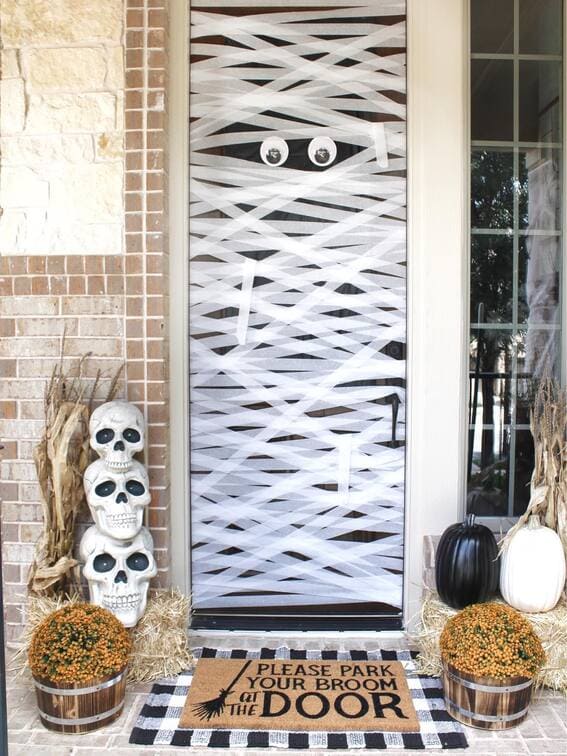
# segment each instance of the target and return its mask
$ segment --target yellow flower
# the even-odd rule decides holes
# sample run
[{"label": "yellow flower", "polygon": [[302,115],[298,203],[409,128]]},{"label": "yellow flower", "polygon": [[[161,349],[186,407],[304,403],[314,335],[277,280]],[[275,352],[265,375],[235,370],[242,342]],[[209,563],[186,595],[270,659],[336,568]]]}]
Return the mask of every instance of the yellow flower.
[{"label": "yellow flower", "polygon": [[470,605],[448,620],[441,635],[440,644],[443,659],[464,673],[499,678],[515,676],[533,677],[545,662],[545,653],[540,641],[529,622],[511,607],[502,604],[490,603]]},{"label": "yellow flower", "polygon": [[128,631],[114,615],[105,609],[91,604],[75,604],[67,606],[48,615],[36,629],[33,635],[28,654],[31,671],[36,676],[56,682],[81,682],[114,674],[125,667],[131,650],[131,639]]}]

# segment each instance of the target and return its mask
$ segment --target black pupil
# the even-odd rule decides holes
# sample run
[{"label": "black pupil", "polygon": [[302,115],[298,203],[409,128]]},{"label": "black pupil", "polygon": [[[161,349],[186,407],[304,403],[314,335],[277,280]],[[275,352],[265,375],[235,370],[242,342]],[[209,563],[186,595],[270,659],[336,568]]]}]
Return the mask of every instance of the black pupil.
[{"label": "black pupil", "polygon": [[115,482],[109,480],[101,483],[97,485],[95,489],[95,493],[100,497],[106,497],[111,495],[115,491],[116,487]]},{"label": "black pupil", "polygon": [[123,431],[123,436],[125,440],[131,443],[137,443],[140,439],[140,434],[136,429],[128,428]]},{"label": "black pupil", "polygon": [[143,484],[136,480],[128,480],[126,483],[126,490],[131,494],[135,496],[141,496],[145,492],[145,488]]},{"label": "black pupil", "polygon": [[149,564],[149,561],[146,555],[140,552],[135,552],[128,557],[126,561],[128,567],[133,570],[137,571],[141,571],[146,570]]},{"label": "black pupil", "polygon": [[109,553],[103,553],[96,556],[93,562],[93,567],[96,572],[107,572],[111,570],[115,565],[116,561]]},{"label": "black pupil", "polygon": [[329,151],[325,148],[321,148],[316,151],[315,156],[316,160],[320,163],[324,163],[328,161],[330,156]]},{"label": "black pupil", "polygon": [[269,162],[273,163],[277,163],[281,158],[281,154],[279,150],[273,148],[268,151],[267,156]]},{"label": "black pupil", "polygon": [[95,437],[98,443],[103,444],[109,443],[113,439],[115,435],[113,429],[106,428],[101,430],[96,433]]}]

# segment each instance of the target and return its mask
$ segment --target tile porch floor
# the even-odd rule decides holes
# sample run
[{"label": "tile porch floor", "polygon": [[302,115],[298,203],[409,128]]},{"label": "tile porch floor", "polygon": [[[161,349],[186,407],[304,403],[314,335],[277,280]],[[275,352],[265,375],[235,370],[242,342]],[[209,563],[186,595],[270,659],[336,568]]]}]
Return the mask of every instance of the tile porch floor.
[{"label": "tile porch floor", "polygon": [[[41,724],[37,715],[34,691],[29,677],[8,673],[8,704],[9,756],[94,756],[109,752],[114,756],[131,756],[136,753],[149,756],[160,756],[177,753],[181,755],[189,750],[208,756],[229,756],[227,749],[185,749],[172,747],[160,748],[128,745],[129,736],[151,684],[128,685],[124,712],[118,721],[108,727],[87,735],[61,735],[47,731]],[[490,756],[497,754],[555,754],[567,756],[567,699],[547,691],[536,694],[528,719],[517,728],[496,734],[465,727],[469,748],[465,750],[449,750],[448,754],[464,754]],[[222,646],[244,648],[285,645],[310,648],[339,648],[360,649],[408,647],[399,641],[372,638],[318,639],[312,636],[304,639],[227,636],[220,638],[193,638],[194,645]],[[278,749],[232,749],[230,756],[269,756],[274,754],[302,756],[306,751],[282,751]],[[357,751],[316,751],[322,753],[350,756],[374,753],[394,756],[409,755],[412,751]]]}]

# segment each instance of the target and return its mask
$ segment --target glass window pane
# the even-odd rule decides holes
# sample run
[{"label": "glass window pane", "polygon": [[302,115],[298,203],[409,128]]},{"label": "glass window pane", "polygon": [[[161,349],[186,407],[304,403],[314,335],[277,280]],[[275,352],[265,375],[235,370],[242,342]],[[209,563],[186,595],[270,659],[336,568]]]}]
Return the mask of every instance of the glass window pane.
[{"label": "glass window pane", "polygon": [[482,322],[499,322],[510,323],[513,318],[513,241],[511,236],[497,236],[473,235],[472,239],[471,272],[471,323]]},{"label": "glass window pane", "polygon": [[512,140],[513,136],[513,61],[504,60],[471,60],[471,139],[476,140]]},{"label": "glass window pane", "polygon": [[511,393],[514,388],[511,377],[514,354],[514,337],[512,328],[502,329],[481,329],[472,327],[470,337],[470,356],[469,367],[471,406],[470,423],[478,428],[485,426],[493,426],[500,429],[510,424],[512,417]]},{"label": "glass window pane", "polygon": [[485,149],[483,150],[473,150],[471,161],[471,223],[473,228],[483,229],[496,228],[507,229],[513,226],[514,183],[513,176],[513,154],[511,150],[506,151]]},{"label": "glass window pane", "polygon": [[519,150],[519,227],[528,230],[559,230],[561,222],[561,150],[535,147]]},{"label": "glass window pane", "polygon": [[519,335],[521,341],[518,346],[517,368],[518,376],[538,381],[548,374],[560,379],[560,331],[555,329],[534,327],[530,326]]},{"label": "glass window pane", "polygon": [[503,2],[471,0],[471,138],[474,144],[471,154],[470,354],[469,397],[468,511],[492,517],[521,515],[529,501],[529,483],[533,467],[533,444],[529,427],[534,393],[541,378],[550,374],[559,379],[561,366],[563,210],[562,89],[563,3],[559,0],[515,0]]},{"label": "glass window pane", "polygon": [[[519,0],[519,50],[521,54],[561,54],[562,4],[562,0]],[[498,4],[490,2],[493,7]]]},{"label": "glass window pane", "polygon": [[534,324],[559,324],[560,317],[560,236],[548,236],[534,235],[520,238],[519,243],[519,288],[518,321]]},{"label": "glass window pane", "polygon": [[534,448],[532,436],[530,430],[515,430],[514,478],[513,516],[520,516],[526,509],[529,502],[530,494],[530,484],[534,461]]},{"label": "glass window pane", "polygon": [[510,432],[510,424],[512,417],[511,382],[510,377],[513,354],[511,330],[493,330],[472,328],[470,340],[470,395],[467,511],[484,516],[506,516],[508,507]]},{"label": "glass window pane", "polygon": [[557,142],[561,139],[560,128],[560,109],[561,77],[562,67],[560,62],[550,61],[519,61],[519,141],[538,142]]},{"label": "glass window pane", "polygon": [[471,52],[476,53],[511,53],[513,49],[513,20],[514,4],[513,0],[500,0],[496,3],[492,0],[471,0]]},{"label": "glass window pane", "polygon": [[494,446],[494,451],[489,460],[480,449],[475,448],[472,469],[467,488],[467,511],[478,516],[495,516],[506,517],[508,510],[509,465],[509,428],[500,435],[496,434],[494,428],[483,432],[484,449]]}]

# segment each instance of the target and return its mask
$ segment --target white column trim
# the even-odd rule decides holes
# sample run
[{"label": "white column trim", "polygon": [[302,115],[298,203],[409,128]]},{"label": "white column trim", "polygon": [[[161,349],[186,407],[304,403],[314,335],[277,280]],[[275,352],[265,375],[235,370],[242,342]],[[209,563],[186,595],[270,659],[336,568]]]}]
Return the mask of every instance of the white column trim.
[{"label": "white column trim", "polygon": [[188,73],[189,47],[189,3],[185,0],[169,0],[169,90],[168,94],[169,138],[168,194],[169,198],[169,284],[170,426],[169,449],[170,483],[170,566],[171,583],[187,595],[190,591],[190,551],[189,470],[188,353],[188,259],[189,234],[188,211],[189,183],[189,96]]},{"label": "white column trim", "polygon": [[468,167],[467,0],[408,0],[408,422],[407,435],[405,609],[406,627],[419,609],[422,591],[423,539],[425,535],[438,534],[449,524],[458,519],[464,508],[467,370],[466,365],[466,333],[468,298],[467,195]]}]

